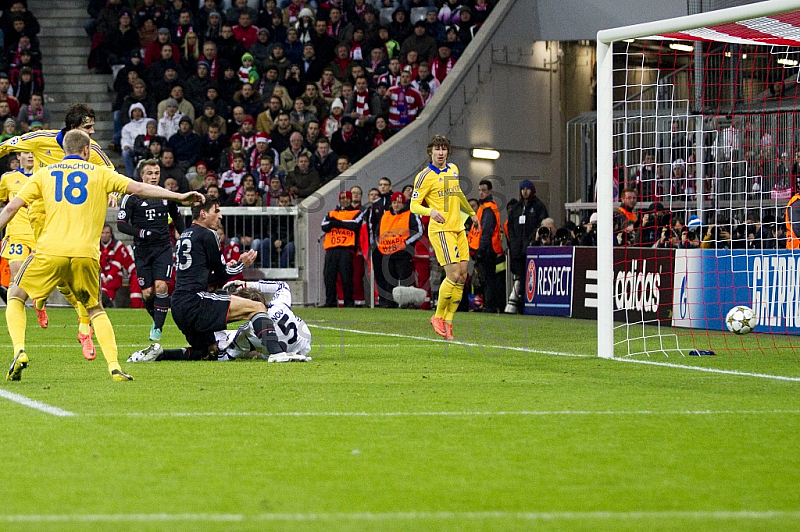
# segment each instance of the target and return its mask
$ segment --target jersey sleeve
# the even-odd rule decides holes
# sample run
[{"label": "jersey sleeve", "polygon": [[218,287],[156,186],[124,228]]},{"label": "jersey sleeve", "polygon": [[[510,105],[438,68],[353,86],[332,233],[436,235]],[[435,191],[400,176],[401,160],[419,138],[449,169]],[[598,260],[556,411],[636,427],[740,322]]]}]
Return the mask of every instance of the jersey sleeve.
[{"label": "jersey sleeve", "polygon": [[432,208],[421,205],[430,190],[429,180],[425,180],[422,174],[426,172],[424,169],[422,172],[418,173],[414,180],[414,189],[412,193],[410,204],[410,209],[413,214],[424,216],[430,216]]},{"label": "jersey sleeve", "polygon": [[17,195],[17,197],[24,201],[28,206],[37,199],[42,198],[42,171],[38,171],[30,178]]},{"label": "jersey sleeve", "polygon": [[7,202],[9,198],[9,191],[7,185],[7,181],[9,178],[10,172],[0,177],[0,202]]},{"label": "jersey sleeve", "polygon": [[111,161],[96,142],[92,141],[90,149],[89,162],[90,162],[98,166],[106,167],[112,170],[115,170],[115,167]]},{"label": "jersey sleeve", "polygon": [[38,146],[38,139],[40,136],[37,131],[20,136],[13,137],[1,143],[0,144],[0,158],[12,153],[29,152],[35,153]]},{"label": "jersey sleeve", "polygon": [[136,197],[132,195],[125,195],[119,205],[119,210],[117,216],[117,229],[121,232],[132,236],[136,234],[136,229],[133,225],[133,208],[135,203]]},{"label": "jersey sleeve", "polygon": [[128,185],[132,182],[129,178],[120,174],[109,168],[97,168],[103,172],[104,176],[104,182],[107,194],[115,192],[121,194],[126,194]]},{"label": "jersey sleeve", "polygon": [[184,220],[182,216],[179,211],[178,204],[174,202],[170,201],[168,205],[169,216],[172,220],[176,230],[180,234],[186,229],[185,225]]}]

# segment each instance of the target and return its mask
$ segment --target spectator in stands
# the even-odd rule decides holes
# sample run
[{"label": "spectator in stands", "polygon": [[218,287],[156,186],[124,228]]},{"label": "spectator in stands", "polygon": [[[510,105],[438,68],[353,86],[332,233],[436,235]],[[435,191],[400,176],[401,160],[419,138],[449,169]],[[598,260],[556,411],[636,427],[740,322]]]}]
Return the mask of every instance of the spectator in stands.
[{"label": "spectator in stands", "polygon": [[390,88],[388,92],[391,103],[388,119],[389,127],[395,130],[401,129],[416,119],[418,113],[424,106],[421,94],[411,86],[411,72],[407,70],[401,73],[400,82],[398,86]]},{"label": "spectator in stands", "polygon": [[237,132],[230,136],[230,145],[221,152],[220,157],[220,163],[218,169],[218,173],[221,174],[233,166],[233,155],[238,153],[242,155],[244,161],[246,161],[246,152],[242,146],[242,138],[241,134]]},{"label": "spectator in stands", "polygon": [[161,178],[160,185],[164,186],[166,179],[170,178],[174,179],[178,184],[179,190],[183,192],[188,192],[190,189],[188,181],[183,170],[177,163],[173,150],[168,147],[164,147],[160,158],[159,165],[161,168]]},{"label": "spectator in stands", "polygon": [[354,125],[363,130],[372,126],[379,115],[381,107],[380,99],[375,92],[369,89],[368,85],[368,81],[366,77],[362,76],[356,79],[354,92],[344,105],[349,109],[349,115],[354,121]]},{"label": "spectator in stands", "polygon": [[[43,86],[41,82],[41,77],[34,77],[33,71],[29,66],[24,66],[18,72],[18,76],[16,86],[12,82],[13,91],[13,95],[19,100],[21,104],[29,104],[31,95],[36,92],[43,93]],[[12,76],[13,78],[14,71],[12,71]]]},{"label": "spectator in stands", "polygon": [[318,137],[316,148],[312,156],[312,165],[318,173],[320,177],[321,184],[325,184],[338,175],[339,173],[336,166],[338,155],[330,149],[330,140],[326,137]]},{"label": "spectator in stands", "polygon": [[[279,113],[275,126],[270,132],[271,144],[272,148],[276,150],[279,154],[290,148],[290,135],[296,132],[296,131],[291,124],[289,114],[283,111]],[[300,135],[301,141],[302,144],[302,135]]]},{"label": "spectator in stands", "polygon": [[183,71],[178,62],[180,56],[175,54],[173,50],[174,44],[170,43],[166,43],[161,46],[161,52],[160,59],[150,64],[146,69],[146,77],[151,83],[151,85],[160,80],[164,79],[165,74],[168,69],[174,69],[178,75],[175,79],[183,75]]},{"label": "spectator in stands", "polygon": [[[213,186],[218,188],[218,181],[216,173],[212,170],[208,170],[203,180],[201,187],[197,189],[200,193],[206,195],[209,189]],[[198,169],[202,164],[202,162],[198,162]],[[218,198],[218,191],[217,196]]]},{"label": "spectator in stands", "polygon": [[203,106],[203,111],[202,115],[195,119],[194,126],[194,131],[202,137],[205,136],[210,126],[216,126],[219,133],[225,134],[227,125],[225,120],[216,113],[216,107],[213,102],[207,100]]},{"label": "spectator in stands", "polygon": [[352,162],[356,162],[363,157],[366,144],[366,134],[361,130],[355,128],[353,119],[348,116],[344,116],[341,120],[341,129],[337,130],[331,137],[331,148],[340,156],[346,156]]},{"label": "spectator in stands", "polygon": [[177,166],[181,169],[184,174],[192,167],[199,158],[201,146],[201,137],[193,131],[193,126],[192,119],[185,115],[180,118],[178,131],[168,139],[168,145],[172,150],[174,154]]},{"label": "spectator in stands", "polygon": [[[161,147],[166,144],[166,140],[157,136],[157,121],[153,118],[145,118],[145,130],[143,134],[139,134],[134,140],[133,149],[133,157],[134,169],[138,165],[139,161],[147,157],[150,153],[149,147],[152,139],[157,139]],[[160,158],[160,147],[159,152],[155,158]],[[129,177],[133,177],[134,172],[128,174]]]},{"label": "spectator in stands", "polygon": [[290,113],[290,121],[295,128],[300,130],[304,129],[307,123],[313,120],[317,120],[316,114],[306,109],[306,104],[302,97],[297,97],[294,101],[293,109]]},{"label": "spectator in stands", "polygon": [[270,96],[268,102],[269,102],[267,108],[256,116],[256,130],[260,132],[269,133],[274,126],[278,116],[281,111],[281,105],[280,98],[274,96]]},{"label": "spectator in stands", "polygon": [[396,86],[399,82],[401,69],[401,63],[399,58],[394,58],[388,61],[387,71],[385,72],[376,79],[375,84],[382,82],[385,82],[390,87]]},{"label": "spectator in stands", "polygon": [[458,40],[466,45],[470,43],[473,38],[477,28],[472,16],[472,10],[467,6],[463,6],[459,12],[459,20],[455,26]]},{"label": "spectator in stands", "polygon": [[[255,144],[247,150],[246,166],[252,171],[256,171],[260,165],[259,161],[263,157],[268,157],[274,162],[279,159],[279,154],[269,146],[270,142],[269,137],[266,133],[258,132],[255,137]],[[259,183],[257,188],[262,189],[266,188],[267,181],[263,183]]]},{"label": "spectator in stands", "polygon": [[[227,206],[243,206],[245,201],[245,196],[246,192],[252,190],[256,192],[259,196],[261,192],[255,185],[255,179],[249,172],[242,177],[239,185],[236,188],[234,193],[230,195],[226,203]],[[246,201],[251,204],[255,204],[255,200],[251,198]]]},{"label": "spectator in stands", "polygon": [[426,22],[422,21],[418,21],[414,24],[413,33],[401,41],[400,58],[404,62],[409,51],[416,51],[420,59],[426,61],[435,57],[437,52],[437,43],[435,38],[426,31]]},{"label": "spectator in stands", "polygon": [[368,77],[370,86],[374,86],[377,82],[379,77],[388,71],[388,60],[386,56],[386,52],[384,46],[380,43],[374,43],[371,47],[370,55],[369,59],[364,62],[364,67],[365,73]]},{"label": "spectator in stands", "polygon": [[[186,175],[191,190],[197,190],[204,186],[207,178],[208,178],[208,165],[204,160],[200,160],[195,163],[194,172],[190,172]],[[216,180],[214,174],[214,183]]]},{"label": "spectator in stands", "polygon": [[264,206],[278,206],[279,204],[278,199],[285,194],[280,177],[274,174],[270,179],[268,187],[263,197],[263,202]]},{"label": "spectator in stands", "polygon": [[289,137],[289,147],[280,152],[279,161],[279,167],[289,175],[295,168],[299,154],[305,154],[310,160],[311,154],[303,145],[303,136],[300,132],[294,131]]},{"label": "spectator in stands", "polygon": [[394,134],[388,126],[386,119],[382,116],[376,118],[373,128],[370,131],[369,141],[368,139],[370,149],[375,149],[384,143]]},{"label": "spectator in stands", "polygon": [[344,297],[344,307],[354,307],[353,290],[353,261],[364,214],[351,206],[352,194],[348,191],[342,191],[339,195],[339,206],[328,213],[322,223],[322,229],[326,234],[324,242],[324,247],[326,251],[323,273],[326,296],[324,307],[337,307],[336,286],[337,278],[341,275]]},{"label": "spectator in stands", "polygon": [[324,120],[321,129],[321,133],[330,139],[334,133],[340,129],[341,123],[341,119],[344,115],[344,107],[340,98],[336,98],[331,107],[331,115]]},{"label": "spectator in stands", "polygon": [[175,83],[170,90],[169,98],[163,100],[159,102],[157,110],[158,116],[162,116],[166,109],[168,99],[174,99],[178,105],[178,110],[180,114],[188,117],[193,121],[195,117],[194,105],[188,100],[184,98],[184,94],[183,85],[180,83]]},{"label": "spectator in stands", "polygon": [[161,5],[156,4],[155,0],[143,0],[143,3],[136,9],[135,16],[137,27],[140,27],[145,19],[152,19],[158,27],[167,27],[168,25],[166,10]]},{"label": "spectator in stands", "polygon": [[490,2],[490,0],[473,0],[472,3],[473,19],[478,27],[483,24],[486,20],[491,12],[493,8],[493,2]]},{"label": "spectator in stands", "polygon": [[29,104],[21,106],[17,119],[21,133],[26,133],[30,130],[30,124],[34,121],[38,121],[42,123],[45,129],[50,129],[51,117],[49,110],[43,107],[43,95],[40,93],[32,93]]},{"label": "spectator in stands", "polygon": [[319,174],[315,168],[311,165],[311,156],[306,152],[302,152],[297,156],[295,168],[288,172],[286,180],[286,188],[292,196],[298,199],[303,199],[309,196],[322,185]]},{"label": "spectator in stands", "polygon": [[146,47],[144,55],[144,61],[145,67],[149,69],[153,65],[164,58],[164,53],[161,48],[166,44],[170,44],[171,54],[169,57],[171,59],[180,57],[180,50],[178,46],[171,42],[169,29],[165,27],[159,27],[156,40],[152,42]]},{"label": "spectator in stands", "polygon": [[10,117],[14,122],[15,129],[19,135],[18,128],[16,120],[16,116],[11,114],[10,111],[9,106],[7,101],[0,101],[0,122],[5,123]]},{"label": "spectator in stands", "polygon": [[316,120],[319,121],[327,117],[329,104],[326,99],[320,96],[317,84],[313,82],[307,81],[305,85],[305,90],[301,97],[305,105],[306,109],[314,114]]},{"label": "spectator in stands", "polygon": [[230,65],[238,65],[245,51],[245,47],[236,38],[233,33],[232,25],[226,22],[221,25],[220,36],[212,40],[217,44],[217,52],[219,57],[225,62]]},{"label": "spectator in stands", "polygon": [[323,69],[321,77],[317,84],[319,95],[327,101],[330,107],[336,99],[341,98],[342,82],[335,78],[332,68],[327,67]]},{"label": "spectator in stands", "polygon": [[430,63],[431,74],[441,83],[451,71],[456,61],[452,56],[452,45],[448,42],[440,43],[438,47],[438,55]]},{"label": "spectator in stands", "polygon": [[638,190],[638,195],[645,201],[656,201],[656,189],[657,177],[655,159],[653,152],[646,152],[638,173],[636,179],[636,186]]},{"label": "spectator in stands", "polygon": [[[294,216],[284,216],[278,215],[269,217],[270,227],[269,237],[262,239],[260,246],[260,254],[262,258],[262,267],[271,267],[276,264],[281,268],[293,267],[294,263],[295,246],[294,241]],[[284,193],[278,199],[278,207],[288,207],[292,205],[291,198],[288,194]],[[272,252],[268,254],[268,249]]]},{"label": "spectator in stands", "polygon": [[[618,207],[614,217],[615,237],[615,245],[628,245],[633,244],[634,232],[639,228],[640,224],[639,216],[635,209],[637,202],[637,195],[636,190],[629,188],[624,188],[622,194],[621,205]],[[661,244],[670,240],[671,235],[662,235]]]},{"label": "spectator in stands", "polygon": [[[262,95],[254,90],[253,84],[248,82],[249,83],[243,83],[240,90],[235,93],[233,98],[234,104],[243,108],[245,115],[255,117],[263,110]],[[253,120],[253,125],[255,130],[255,120]]]},{"label": "spectator in stands", "polygon": [[235,152],[230,155],[232,162],[230,168],[221,173],[220,178],[220,189],[225,198],[231,195],[235,194],[237,188],[240,184],[243,177],[247,174],[247,170],[245,166],[245,154],[239,152]]},{"label": "spectator in stands", "polygon": [[4,72],[0,72],[0,102],[7,102],[8,104],[10,113],[15,117],[19,114],[20,108],[20,103],[14,96],[9,93],[10,85],[10,79],[8,74]]},{"label": "spectator in stands", "polygon": [[350,50],[348,45],[344,44],[339,44],[336,48],[336,55],[333,61],[328,65],[335,77],[341,82],[343,82],[349,79],[351,70],[354,62],[350,55]]},{"label": "spectator in stands", "polygon": [[302,55],[299,62],[301,77],[304,83],[316,83],[321,77],[323,68],[327,65],[317,55],[315,45],[311,42],[306,42],[303,44]]},{"label": "spectator in stands", "polygon": [[238,19],[238,23],[232,27],[232,31],[235,37],[243,46],[244,50],[248,50],[251,46],[257,42],[258,38],[258,28],[252,24],[253,19],[252,14],[248,11],[243,11],[239,13]]},{"label": "spectator in stands", "polygon": [[139,36],[132,24],[132,19],[130,11],[126,10],[122,10],[119,15],[117,26],[109,32],[104,43],[104,48],[106,65],[111,68],[117,65],[123,65],[132,52],[139,49]]},{"label": "spectator in stands", "polygon": [[239,131],[242,137],[242,146],[245,151],[249,150],[255,146],[256,140],[255,121],[252,116],[246,115],[243,119]]},{"label": "spectator in stands", "polygon": [[196,68],[196,64],[200,58],[201,52],[201,45],[198,34],[190,30],[183,35],[183,38],[175,42],[180,42],[180,54],[179,58],[180,64],[184,71],[188,73],[194,72]]},{"label": "spectator in stands", "polygon": [[311,152],[315,151],[317,142],[320,136],[320,122],[315,118],[306,123],[304,131],[304,147]]},{"label": "spectator in stands", "polygon": [[290,107],[293,107],[293,102],[295,98],[301,95],[304,86],[299,65],[295,64],[292,64],[287,72],[286,79],[283,80],[281,85],[273,88],[273,93],[279,89],[283,89],[286,91],[291,103]]},{"label": "spectator in stands", "polygon": [[156,102],[161,102],[170,97],[170,93],[174,84],[180,84],[180,76],[176,65],[172,64],[165,68],[162,78],[155,80],[146,80],[150,89],[150,93],[151,93]]},{"label": "spectator in stands", "polygon": [[122,132],[121,141],[122,155],[126,171],[126,175],[131,176],[134,174],[135,166],[135,149],[134,149],[136,138],[140,135],[146,135],[147,131],[147,116],[144,106],[140,103],[135,103],[129,107],[129,122],[123,127]]},{"label": "spectator in stands", "polygon": [[412,86],[421,92],[420,88],[423,83],[427,84],[430,93],[430,97],[432,97],[440,85],[440,81],[431,75],[429,66],[427,62],[420,62],[418,69],[418,77],[412,82]]},{"label": "spectator in stands", "polygon": [[426,14],[425,23],[425,29],[427,34],[436,40],[437,44],[446,41],[446,25],[438,20],[438,9],[432,5]]},{"label": "spectator in stands", "polygon": [[259,27],[257,34],[257,39],[247,50],[253,57],[254,64],[259,70],[267,58],[268,60],[272,45],[270,39],[270,35],[269,30],[265,27]]},{"label": "spectator in stands", "polygon": [[[281,187],[285,186],[287,175],[274,164],[274,159],[267,155],[261,157],[259,160],[259,164],[254,174],[258,183],[262,184],[269,183],[273,177],[278,177],[281,182]],[[270,149],[271,153],[275,151]]]},{"label": "spectator in stands", "polygon": [[[166,147],[166,139],[157,135],[151,137],[147,146],[145,154],[141,157],[137,156],[138,160],[136,169],[133,176],[131,178],[141,182],[140,173],[142,165],[144,159],[155,159],[160,161],[164,147]],[[141,136],[137,138],[137,142],[142,137]]]},{"label": "spectator in stands", "polygon": [[150,43],[156,41],[158,38],[158,28],[151,19],[145,19],[142,26],[138,28],[137,33],[139,40],[139,47],[140,51],[145,50]]},{"label": "spectator in stands", "polygon": [[0,133],[0,142],[3,142],[20,134],[17,128],[17,124],[15,119],[11,117],[7,117],[3,122],[3,126],[2,133]]},{"label": "spectator in stands", "polygon": [[[196,116],[203,114],[204,109],[203,106],[207,96],[208,89],[214,83],[209,76],[209,66],[207,62],[203,61],[197,61],[195,68],[195,74],[185,82],[185,97],[194,106]],[[210,103],[215,110],[216,116],[216,105]]]},{"label": "spectator in stands", "polygon": [[178,131],[180,121],[183,116],[178,110],[178,103],[175,98],[169,97],[165,102],[165,110],[158,123],[158,135],[164,137],[167,141]]},{"label": "spectator in stands", "polygon": [[147,117],[158,117],[157,104],[153,97],[148,93],[145,81],[139,78],[135,78],[132,83],[132,92],[122,100],[120,110],[114,112],[115,122],[115,131],[118,123],[120,132],[123,126],[128,122],[130,115],[129,109],[133,104],[138,103],[143,106]]},{"label": "spectator in stands", "polygon": [[263,25],[269,30],[271,37],[271,41],[277,43],[281,43],[285,41],[287,32],[287,28],[283,22],[281,12],[276,9],[272,14],[268,25]]}]

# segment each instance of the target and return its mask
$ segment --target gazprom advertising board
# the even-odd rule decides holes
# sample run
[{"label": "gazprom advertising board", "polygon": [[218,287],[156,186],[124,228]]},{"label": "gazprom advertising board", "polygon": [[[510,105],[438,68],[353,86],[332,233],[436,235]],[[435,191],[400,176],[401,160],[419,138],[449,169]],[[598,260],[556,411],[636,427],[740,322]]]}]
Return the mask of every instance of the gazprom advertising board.
[{"label": "gazprom advertising board", "polygon": [[800,334],[800,256],[788,250],[693,250],[676,250],[674,283],[673,320],[674,326],[726,330],[724,319],[729,309],[738,304],[752,307],[758,319],[758,331],[765,332]]}]

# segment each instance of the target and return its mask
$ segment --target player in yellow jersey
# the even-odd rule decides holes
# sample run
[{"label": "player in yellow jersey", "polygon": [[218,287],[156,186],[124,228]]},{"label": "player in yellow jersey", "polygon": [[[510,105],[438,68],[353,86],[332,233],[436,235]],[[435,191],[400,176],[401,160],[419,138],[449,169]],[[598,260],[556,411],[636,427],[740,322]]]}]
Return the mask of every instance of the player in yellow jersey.
[{"label": "player in yellow jersey", "polygon": [[7,375],[7,380],[20,380],[22,371],[29,362],[25,349],[26,316],[24,303],[29,297],[44,298],[59,284],[67,285],[87,309],[113,381],[133,380],[120,368],[114,331],[99,299],[99,240],[105,220],[108,194],[114,192],[175,201],[186,204],[202,203],[205,198],[198,192],[178,194],[156,186],[133,181],[115,171],[86,162],[90,155],[90,138],[84,131],[72,130],[63,135],[64,160],[37,171],[19,193],[0,214],[0,229],[4,228],[20,208],[42,198],[45,205],[45,223],[35,253],[25,262],[9,292],[6,320],[14,348],[14,358]]},{"label": "player in yellow jersey", "polygon": [[[74,103],[68,107],[65,117],[65,128],[61,130],[42,130],[11,138],[0,144],[0,158],[12,152],[32,152],[35,160],[35,171],[60,161],[64,158],[63,139],[67,131],[78,128],[90,135],[94,134],[95,116],[94,111],[89,105],[82,103]],[[79,318],[79,328],[78,339],[82,347],[83,356],[90,360],[95,359],[95,351],[87,311],[66,286],[59,286],[59,290],[65,298],[77,311]],[[28,207],[29,215],[35,238],[38,240],[44,221],[44,211],[43,202],[39,201]],[[104,166],[113,170],[114,166],[96,142],[91,141],[89,162],[99,166]],[[47,328],[48,320],[45,308],[46,298],[33,301],[40,326]]]},{"label": "player in yellow jersey", "polygon": [[[448,162],[450,151],[450,141],[445,135],[434,135],[427,148],[430,163],[414,179],[410,208],[412,213],[431,218],[428,229],[429,238],[439,263],[443,266],[446,276],[440,287],[436,311],[431,320],[435,332],[449,340],[453,340],[452,320],[461,300],[467,275],[467,267],[469,259],[469,250],[461,210],[472,216],[473,223],[479,223],[474,211],[461,190],[459,182],[459,173],[456,165]],[[422,206],[425,201],[428,206]]]},{"label": "player in yellow jersey", "polygon": [[[22,264],[35,248],[35,240],[26,209],[21,209],[9,223],[5,237],[0,245],[0,256],[8,260],[10,268],[10,274],[13,281]],[[0,180],[0,202],[6,203],[11,201],[16,196],[33,173],[34,157],[30,152],[21,152],[19,156],[20,167],[16,170],[3,174]]]}]

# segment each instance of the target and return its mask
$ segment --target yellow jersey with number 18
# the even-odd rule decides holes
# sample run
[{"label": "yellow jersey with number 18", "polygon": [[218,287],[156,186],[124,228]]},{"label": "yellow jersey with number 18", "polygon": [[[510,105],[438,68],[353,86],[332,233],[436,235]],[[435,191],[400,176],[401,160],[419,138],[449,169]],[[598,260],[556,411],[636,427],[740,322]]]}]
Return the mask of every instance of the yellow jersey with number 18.
[{"label": "yellow jersey with number 18", "polygon": [[[24,244],[31,248],[35,246],[35,240],[28,216],[28,212],[26,208],[21,208],[9,222],[6,228],[6,235],[15,242]],[[0,202],[10,202],[20,191],[30,178],[32,174],[26,174],[20,170],[4,173],[0,179]]]},{"label": "yellow jersey with number 18", "polygon": [[[462,209],[471,216],[475,213],[460,188],[458,167],[454,164],[448,163],[444,169],[439,169],[431,163],[414,178],[414,188],[411,199],[410,208],[411,212],[423,216],[430,216],[431,211],[435,209],[445,217],[445,223],[440,223],[431,218],[428,229],[428,234],[433,234],[443,231],[459,232],[464,230],[464,224],[461,214]],[[422,205],[423,201],[427,202],[428,208]]]},{"label": "yellow jersey with number 18", "polygon": [[[61,161],[65,156],[63,145],[64,130],[41,130],[8,139],[0,144],[0,158],[12,153],[31,152],[34,157],[34,169],[40,169]],[[96,142],[91,140],[89,162],[99,166],[104,166],[114,170],[114,165]],[[29,211],[33,217],[43,212],[43,206],[41,202],[29,205]]]},{"label": "yellow jersey with number 18", "polygon": [[76,156],[68,156],[60,162],[37,171],[19,193],[18,197],[29,204],[38,199],[43,199],[46,216],[43,231],[36,245],[37,252],[53,256],[99,258],[99,241],[105,220],[108,193],[125,193],[130,182],[128,178],[108,168],[96,166]]}]

